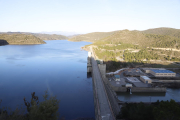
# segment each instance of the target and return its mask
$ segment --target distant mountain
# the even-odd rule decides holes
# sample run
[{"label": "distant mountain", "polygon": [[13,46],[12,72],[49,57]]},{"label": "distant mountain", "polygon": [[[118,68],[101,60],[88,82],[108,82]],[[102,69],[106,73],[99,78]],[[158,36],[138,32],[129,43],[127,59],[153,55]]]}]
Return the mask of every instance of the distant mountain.
[{"label": "distant mountain", "polygon": [[62,35],[50,34],[35,33],[26,32],[0,32],[0,34],[22,34],[29,35],[33,35],[43,40],[64,40],[69,38],[67,37]]},{"label": "distant mountain", "polygon": [[44,44],[46,43],[42,40],[33,35],[29,34],[31,35],[25,34],[0,34],[0,45],[13,44]]},{"label": "distant mountain", "polygon": [[0,34],[31,34],[33,33],[27,32],[0,32]]},{"label": "distant mountain", "polygon": [[163,28],[158,28],[150,29],[142,31],[143,33],[152,34],[162,35],[166,35],[174,37],[180,38],[180,29],[169,28],[161,27]]},{"label": "distant mountain", "polygon": [[54,31],[50,32],[39,32],[42,34],[55,34],[60,35],[67,36],[70,37],[68,36],[78,35],[80,33],[73,32],[59,31]]},{"label": "distant mountain", "polygon": [[68,39],[70,41],[87,41],[92,42],[97,41],[101,39],[112,35],[118,31],[114,31],[112,32],[96,32],[84,34],[75,36]]},{"label": "distant mountain", "polygon": [[64,40],[68,39],[68,37],[61,35],[51,34],[53,35],[49,34],[32,34],[39,38],[43,40]]}]

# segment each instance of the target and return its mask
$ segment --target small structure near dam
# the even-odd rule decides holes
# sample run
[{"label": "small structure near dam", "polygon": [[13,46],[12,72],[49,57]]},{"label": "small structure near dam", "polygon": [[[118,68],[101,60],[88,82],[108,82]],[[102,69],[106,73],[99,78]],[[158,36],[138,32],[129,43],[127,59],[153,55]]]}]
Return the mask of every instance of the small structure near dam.
[{"label": "small structure near dam", "polygon": [[92,72],[92,68],[91,59],[92,53],[90,52],[88,52],[87,65],[87,72],[90,73]]}]

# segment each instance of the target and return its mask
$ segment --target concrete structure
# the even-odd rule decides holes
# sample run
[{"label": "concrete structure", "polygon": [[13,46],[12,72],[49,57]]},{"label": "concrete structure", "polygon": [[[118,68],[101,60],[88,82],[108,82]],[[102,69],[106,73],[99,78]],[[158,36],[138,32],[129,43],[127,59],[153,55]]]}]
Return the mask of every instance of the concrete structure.
[{"label": "concrete structure", "polygon": [[147,83],[152,83],[152,81],[149,77],[145,76],[140,76],[140,80],[143,82],[149,84]]},{"label": "concrete structure", "polygon": [[92,53],[90,52],[88,52],[88,57],[91,57],[92,55]]},{"label": "concrete structure", "polygon": [[151,68],[150,73],[156,77],[176,77],[176,73],[169,70],[156,70],[152,69]]},{"label": "concrete structure", "polygon": [[119,75],[115,75],[115,79],[116,81],[120,81],[120,76]]},{"label": "concrete structure", "polygon": [[101,74],[104,79],[106,76],[106,64],[98,64],[99,70],[102,71]]},{"label": "concrete structure", "polygon": [[127,82],[131,83],[136,87],[149,87],[149,85],[142,82],[138,79],[135,77],[126,77],[127,81]]},{"label": "concrete structure", "polygon": [[107,95],[105,86],[103,82],[102,77],[101,75],[96,61],[95,58],[94,52],[93,51],[91,46],[90,50],[92,51],[91,64],[92,62],[92,71],[93,87],[94,100],[95,114],[95,119],[98,120],[115,120],[115,117],[113,112],[111,106],[109,99]]},{"label": "concrete structure", "polygon": [[133,85],[128,83],[127,82],[126,87],[131,88],[132,86]]},{"label": "concrete structure", "polygon": [[97,63],[98,64],[103,64],[103,60],[98,59],[97,61],[96,59]]},{"label": "concrete structure", "polygon": [[140,81],[135,77],[126,77],[127,80],[129,80],[127,81],[132,83],[137,82],[142,82]]},{"label": "concrete structure", "polygon": [[91,57],[88,57],[87,60],[87,70],[88,74],[90,72],[92,72]]}]

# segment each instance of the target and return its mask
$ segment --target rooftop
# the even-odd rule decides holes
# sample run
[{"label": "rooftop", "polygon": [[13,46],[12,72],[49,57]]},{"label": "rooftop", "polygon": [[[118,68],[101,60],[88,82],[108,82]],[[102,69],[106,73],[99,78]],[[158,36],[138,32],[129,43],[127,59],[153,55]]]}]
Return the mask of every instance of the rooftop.
[{"label": "rooftop", "polygon": [[119,75],[115,75],[115,78],[120,78],[120,76]]},{"label": "rooftop", "polygon": [[150,70],[156,73],[175,73],[169,70],[154,70],[152,69]]},{"label": "rooftop", "polygon": [[141,68],[144,70],[165,70],[167,69],[161,68]]},{"label": "rooftop", "polygon": [[151,79],[149,77],[145,76],[141,76],[143,79],[147,80]]}]

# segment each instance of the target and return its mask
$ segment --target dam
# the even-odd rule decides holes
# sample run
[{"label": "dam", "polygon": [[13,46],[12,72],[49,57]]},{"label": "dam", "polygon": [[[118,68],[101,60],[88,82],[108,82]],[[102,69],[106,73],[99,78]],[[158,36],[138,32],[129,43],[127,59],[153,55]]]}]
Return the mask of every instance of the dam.
[{"label": "dam", "polygon": [[[109,89],[103,80],[102,75],[99,68],[95,58],[94,52],[93,52],[92,48],[90,48],[90,52],[88,54],[87,72],[91,72],[92,73],[93,87],[94,101],[95,115],[95,119],[98,120],[113,120],[117,119],[115,117],[119,112],[120,109],[117,110],[117,106],[119,108],[117,100],[115,103],[117,103],[117,105],[115,108],[113,104],[111,103],[115,101],[111,98],[114,98],[114,96],[112,96],[112,93],[110,93]],[[116,111],[115,113],[115,109],[116,107]]]}]

